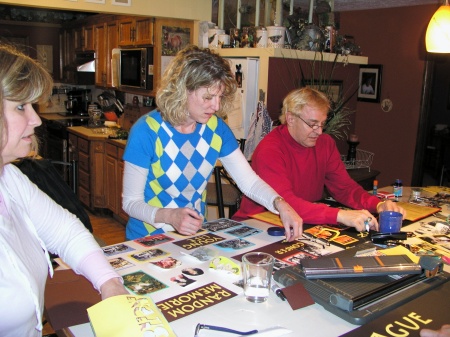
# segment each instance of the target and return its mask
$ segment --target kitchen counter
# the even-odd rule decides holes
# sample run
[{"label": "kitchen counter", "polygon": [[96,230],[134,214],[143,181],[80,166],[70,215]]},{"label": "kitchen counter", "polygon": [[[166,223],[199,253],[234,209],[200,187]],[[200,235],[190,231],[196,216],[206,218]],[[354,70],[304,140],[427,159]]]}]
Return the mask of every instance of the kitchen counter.
[{"label": "kitchen counter", "polygon": [[125,148],[127,141],[128,140],[114,139],[108,139],[107,142],[119,147],[124,148]]},{"label": "kitchen counter", "polygon": [[109,128],[103,127],[105,128],[90,128],[83,126],[74,126],[72,127],[68,127],[67,130],[72,133],[76,134],[76,135],[84,137],[90,140],[95,140],[108,139],[109,133],[100,133],[100,130],[104,130],[103,129],[107,130]]},{"label": "kitchen counter", "polygon": [[77,120],[82,119],[89,119],[89,116],[71,115],[67,115],[65,116],[58,113],[41,113],[37,115],[43,120],[56,121],[70,120],[77,119]]}]

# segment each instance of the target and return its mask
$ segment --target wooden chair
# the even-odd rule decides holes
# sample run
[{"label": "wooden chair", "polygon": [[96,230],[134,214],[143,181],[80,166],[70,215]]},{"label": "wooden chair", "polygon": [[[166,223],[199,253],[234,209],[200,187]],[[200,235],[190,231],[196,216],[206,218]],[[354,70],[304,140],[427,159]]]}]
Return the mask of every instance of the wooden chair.
[{"label": "wooden chair", "polygon": [[[206,190],[207,188],[206,204],[209,205],[218,207],[218,212],[219,218],[225,218],[225,207],[228,207],[228,218],[231,218],[232,216],[239,208],[242,196],[242,193],[224,167],[217,165],[213,171],[215,182],[208,182]],[[244,151],[245,143],[245,139],[239,139],[238,142],[239,142],[241,151]]]}]

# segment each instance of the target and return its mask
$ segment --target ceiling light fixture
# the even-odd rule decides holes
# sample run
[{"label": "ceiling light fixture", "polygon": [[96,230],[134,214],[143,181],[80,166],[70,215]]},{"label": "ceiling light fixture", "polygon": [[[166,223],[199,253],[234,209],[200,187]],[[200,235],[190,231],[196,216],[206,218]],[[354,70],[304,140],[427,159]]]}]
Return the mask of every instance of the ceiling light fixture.
[{"label": "ceiling light fixture", "polygon": [[439,53],[450,53],[450,8],[448,0],[446,0],[444,5],[441,6],[435,13],[429,22],[428,27],[426,33],[426,48],[428,52]]}]

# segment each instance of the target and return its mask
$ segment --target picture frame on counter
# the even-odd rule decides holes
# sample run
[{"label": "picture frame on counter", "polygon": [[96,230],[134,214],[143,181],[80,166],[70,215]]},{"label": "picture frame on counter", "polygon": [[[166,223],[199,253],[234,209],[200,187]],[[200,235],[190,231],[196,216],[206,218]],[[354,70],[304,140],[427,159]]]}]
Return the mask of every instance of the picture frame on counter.
[{"label": "picture frame on counter", "polygon": [[131,6],[131,0],[112,0],[112,5],[127,6]]},{"label": "picture frame on counter", "polygon": [[380,102],[382,77],[382,70],[383,66],[381,65],[371,64],[373,65],[360,65],[359,74],[359,83],[357,99],[359,101],[378,103]]},{"label": "picture frame on counter", "polygon": [[85,0],[85,2],[94,3],[101,4],[105,4],[105,0]]}]

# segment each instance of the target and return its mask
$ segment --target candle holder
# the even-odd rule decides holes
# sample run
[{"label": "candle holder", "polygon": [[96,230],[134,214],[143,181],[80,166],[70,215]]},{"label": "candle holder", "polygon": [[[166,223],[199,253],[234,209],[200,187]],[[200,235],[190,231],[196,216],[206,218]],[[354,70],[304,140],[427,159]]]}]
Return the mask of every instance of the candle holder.
[{"label": "candle holder", "polygon": [[349,146],[347,157],[347,162],[354,164],[356,160],[356,149],[357,147],[360,142],[358,141],[352,141],[348,140],[347,142]]}]

